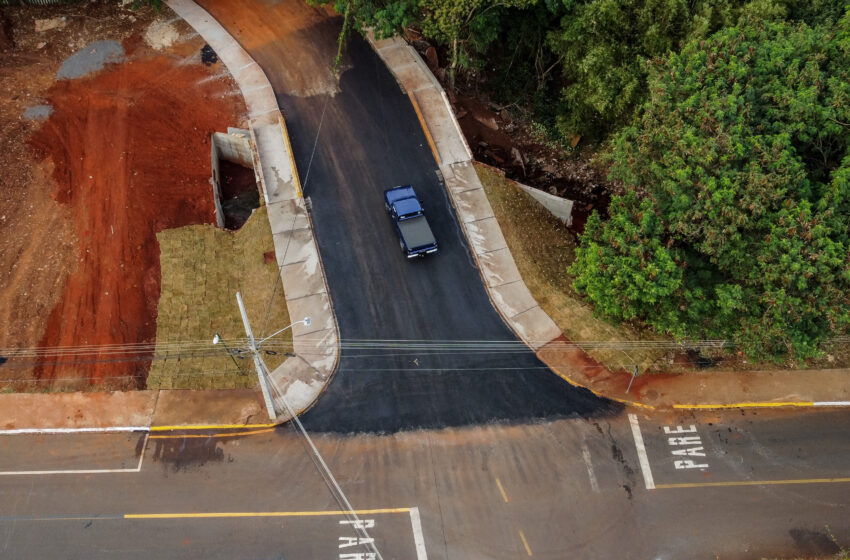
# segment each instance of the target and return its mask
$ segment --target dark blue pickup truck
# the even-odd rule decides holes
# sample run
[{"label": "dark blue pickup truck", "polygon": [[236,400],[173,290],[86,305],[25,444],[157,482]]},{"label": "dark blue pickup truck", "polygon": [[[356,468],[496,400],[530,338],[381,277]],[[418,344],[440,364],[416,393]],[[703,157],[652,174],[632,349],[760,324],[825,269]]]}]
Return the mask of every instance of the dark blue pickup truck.
[{"label": "dark blue pickup truck", "polygon": [[437,251],[437,244],[426,218],[422,207],[413,188],[408,185],[385,190],[384,195],[386,208],[392,219],[398,234],[401,248],[408,258],[421,257]]}]

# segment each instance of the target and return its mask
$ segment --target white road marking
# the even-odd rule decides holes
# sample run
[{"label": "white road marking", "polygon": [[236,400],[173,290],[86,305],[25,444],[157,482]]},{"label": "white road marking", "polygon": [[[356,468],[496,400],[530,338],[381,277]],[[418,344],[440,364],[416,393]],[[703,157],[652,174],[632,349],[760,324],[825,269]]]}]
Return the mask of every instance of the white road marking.
[{"label": "white road marking", "polygon": [[138,464],[135,472],[140,472],[141,470],[146,448],[149,438],[149,433],[147,433],[142,446]]},{"label": "white road marking", "polygon": [[409,511],[410,515],[413,532],[414,542],[416,548],[417,560],[427,560],[427,557],[422,530],[420,516],[418,507],[411,507]]},{"label": "white road marking", "polygon": [[0,472],[0,476],[42,475],[71,474],[97,474],[120,473],[137,473],[141,471],[143,461],[147,443],[150,435],[146,432],[137,467],[126,469],[87,469],[65,470],[15,471],[4,471]]},{"label": "white road marking", "polygon": [[837,407],[842,406],[850,406],[850,401],[821,401],[817,402],[813,402],[813,406],[826,406],[828,407],[833,406]]},{"label": "white road marking", "polygon": [[682,426],[678,426],[674,429],[668,426],[664,426],[663,430],[665,434],[671,434],[692,433],[696,433],[697,431],[696,425],[691,424],[688,428]]},{"label": "white road marking", "polygon": [[122,427],[81,428],[33,428],[0,430],[0,435],[42,434],[63,434],[86,433],[136,432],[137,431],[150,432],[150,426],[124,426]]},{"label": "white road marking", "polygon": [[592,489],[594,492],[599,493],[599,488],[595,474],[592,466],[590,453],[584,440],[581,445],[582,456],[586,465]]},{"label": "white road marking", "polygon": [[650,467],[644,443],[636,414],[628,414],[639,460],[646,487],[647,490],[655,489],[655,486]]}]

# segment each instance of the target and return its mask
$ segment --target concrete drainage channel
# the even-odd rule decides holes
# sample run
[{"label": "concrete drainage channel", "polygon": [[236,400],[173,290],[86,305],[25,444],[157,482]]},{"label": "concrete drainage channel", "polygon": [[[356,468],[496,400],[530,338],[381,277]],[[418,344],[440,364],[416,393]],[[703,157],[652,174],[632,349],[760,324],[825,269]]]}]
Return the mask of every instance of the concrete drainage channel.
[{"label": "concrete drainage channel", "polygon": [[229,128],[227,133],[213,133],[211,140],[211,153],[212,183],[215,203],[217,226],[229,230],[237,230],[246,222],[256,208],[260,207],[261,180],[255,166],[258,156],[249,130]]}]

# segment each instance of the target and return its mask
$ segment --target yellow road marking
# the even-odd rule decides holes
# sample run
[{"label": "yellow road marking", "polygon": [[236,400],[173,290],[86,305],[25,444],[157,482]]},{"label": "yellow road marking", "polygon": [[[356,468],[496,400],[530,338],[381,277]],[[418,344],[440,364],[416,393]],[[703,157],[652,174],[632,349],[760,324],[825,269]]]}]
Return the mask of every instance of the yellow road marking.
[{"label": "yellow road marking", "polygon": [[533,556],[532,552],[525,536],[522,530],[520,528],[519,533],[527,554],[529,557]]},{"label": "yellow road marking", "polygon": [[424,119],[417,101],[413,92],[408,92],[408,95],[424,132],[428,143],[437,164],[441,166],[441,161],[429,129]]},{"label": "yellow road marking", "polygon": [[505,503],[507,503],[510,501],[498,477],[495,478],[496,483]]},{"label": "yellow road marking", "polygon": [[814,402],[742,402],[744,403],[722,404],[674,404],[672,408],[679,409],[717,409],[740,408],[752,408],[756,407],[760,408],[779,407],[809,407],[814,406]]},{"label": "yellow road marking", "polygon": [[746,481],[713,482],[691,483],[665,484],[656,484],[656,488],[660,489],[710,487],[725,487],[748,486],[775,485],[815,484],[822,483],[846,483],[850,482],[850,477],[844,478],[824,478],[802,479],[778,480]]},{"label": "yellow road marking", "polygon": [[149,439],[171,439],[194,438],[211,438],[230,437],[250,435],[266,433],[274,431],[274,428],[267,428],[258,430],[210,434],[179,434],[157,435],[149,436]]},{"label": "yellow road marking", "polygon": [[[128,514],[123,515],[124,519],[169,519],[192,518],[238,518],[261,517],[305,517],[326,516],[347,515],[347,511],[337,510],[339,511],[322,511],[260,512],[213,512],[203,513],[199,512],[177,513]],[[382,509],[354,510],[357,515],[367,515],[391,513],[409,513],[411,508],[386,508]]]},{"label": "yellow road marking", "polygon": [[268,423],[264,424],[221,424],[199,425],[176,425],[154,426],[150,427],[150,432],[161,431],[199,430],[218,429],[253,429],[274,427],[278,425],[274,423]]}]

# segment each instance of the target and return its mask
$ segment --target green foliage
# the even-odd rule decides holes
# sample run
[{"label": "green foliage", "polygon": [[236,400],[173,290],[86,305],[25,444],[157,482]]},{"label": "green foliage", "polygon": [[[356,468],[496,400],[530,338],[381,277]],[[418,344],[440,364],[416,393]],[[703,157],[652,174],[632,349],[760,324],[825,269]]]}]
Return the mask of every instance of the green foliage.
[{"label": "green foliage", "polygon": [[539,2],[527,8],[506,10],[502,20],[502,29],[498,39],[492,43],[486,54],[486,64],[481,67],[484,86],[493,99],[505,105],[515,105],[523,112],[530,113],[533,119],[544,126],[547,140],[556,141],[560,139],[556,125],[556,116],[560,102],[560,87],[561,61],[550,48],[545,38],[549,30],[554,30],[558,24],[558,18],[553,16],[561,11],[562,3]]},{"label": "green foliage", "polygon": [[[512,8],[524,8],[534,5],[537,0],[334,0],[334,8],[340,13],[348,12],[357,28],[372,27],[378,37],[387,37],[399,32],[409,25],[419,27],[425,37],[437,44],[449,47],[451,82],[456,68],[469,68],[480,62],[480,56],[499,35],[505,10]],[[312,0],[318,4],[329,3],[332,0]]]},{"label": "green foliage", "polygon": [[752,21],[782,20],[789,19],[817,24],[836,20],[843,12],[844,0],[624,0],[562,0],[567,9],[561,20],[560,29],[548,32],[548,40],[554,52],[563,57],[563,98],[565,105],[558,115],[559,126],[563,134],[576,133],[597,138],[631,121],[637,108],[647,99],[648,62],[678,51],[681,44],[689,40],[704,38],[722,28],[735,25],[742,16]]},{"label": "green foliage", "polygon": [[595,0],[581,1],[565,0],[568,10],[561,20],[561,28],[550,33],[548,39],[553,50],[563,56],[563,77],[566,84],[562,93],[566,108],[557,116],[562,134],[576,133],[599,137],[611,128],[629,122],[636,107],[645,99],[647,70],[645,62],[677,49],[679,42],[692,34],[705,35],[728,23],[731,18],[729,4],[736,0],[699,0],[692,2],[685,0]]},{"label": "green foliage", "polygon": [[133,3],[133,8],[138,9],[145,5],[151,5],[158,13],[161,9],[162,5],[162,0],[135,0]]},{"label": "green foliage", "polygon": [[644,197],[631,194],[613,200],[607,224],[591,217],[571,273],[576,276],[575,288],[591,297],[600,313],[620,319],[638,319],[680,338],[729,338],[749,355],[758,358],[804,358],[818,355],[818,345],[828,337],[847,332],[850,325],[850,11],[837,23],[816,28],[744,17],[738,26],[720,31],[709,39],[690,41],[679,54],[652,66],[649,84],[650,97],[640,121],[616,134],[610,154],[613,176]]}]

